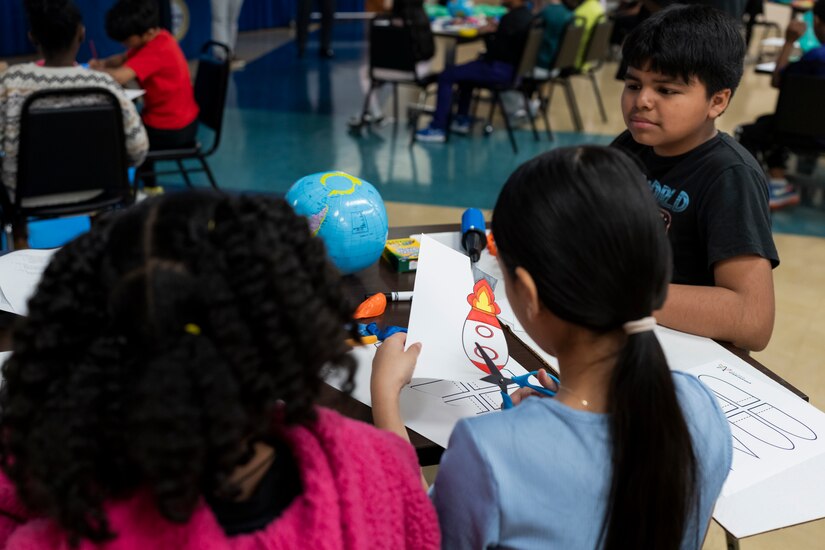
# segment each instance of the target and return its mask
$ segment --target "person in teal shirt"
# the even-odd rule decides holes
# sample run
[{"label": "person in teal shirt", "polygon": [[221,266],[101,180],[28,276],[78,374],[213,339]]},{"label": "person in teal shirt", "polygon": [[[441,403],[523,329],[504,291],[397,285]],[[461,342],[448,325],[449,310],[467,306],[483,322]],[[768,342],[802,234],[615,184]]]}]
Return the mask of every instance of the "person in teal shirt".
[{"label": "person in teal shirt", "polygon": [[549,68],[554,61],[558,51],[559,45],[567,25],[573,17],[573,14],[570,7],[560,0],[550,0],[550,3],[545,6],[537,17],[544,23],[544,33],[537,60],[537,67],[545,69]]}]

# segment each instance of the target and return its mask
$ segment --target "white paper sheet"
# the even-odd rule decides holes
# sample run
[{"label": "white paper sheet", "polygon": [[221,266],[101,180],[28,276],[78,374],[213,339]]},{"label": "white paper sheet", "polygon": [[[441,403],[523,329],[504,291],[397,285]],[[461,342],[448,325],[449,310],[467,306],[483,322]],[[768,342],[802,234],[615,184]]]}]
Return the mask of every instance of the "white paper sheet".
[{"label": "white paper sheet", "polygon": [[27,314],[27,304],[30,297],[34,294],[43,272],[57,249],[42,250],[38,249],[14,251],[0,257],[0,291],[3,295],[0,299],[0,310],[8,311],[23,316]]},{"label": "white paper sheet", "polygon": [[509,355],[503,329],[495,315],[499,311],[490,287],[485,280],[474,281],[470,261],[466,256],[425,235],[422,237],[407,336],[408,345],[419,341],[423,345],[413,377],[420,378],[474,381],[485,376],[486,368],[474,344],[479,343],[499,368],[509,365]]},{"label": "white paper sheet", "polygon": [[723,495],[729,496],[819,455],[825,455],[825,414],[801,399],[787,395],[785,391],[777,391],[774,384],[766,384],[752,377],[749,372],[723,361],[716,361],[686,370],[690,374],[695,376],[714,392],[730,424],[733,440],[733,466],[723,489]]},{"label": "white paper sheet", "polygon": [[[437,444],[446,448],[451,433],[455,424],[463,417],[461,408],[449,406],[440,398],[423,392],[411,390],[407,386],[402,392],[400,398],[401,415],[407,426]],[[378,347],[374,345],[356,347],[352,352],[358,366],[355,374],[354,387],[352,397],[371,407],[370,382],[372,360]],[[340,389],[342,385],[340,380],[333,377],[327,377],[326,381],[334,387]]]}]

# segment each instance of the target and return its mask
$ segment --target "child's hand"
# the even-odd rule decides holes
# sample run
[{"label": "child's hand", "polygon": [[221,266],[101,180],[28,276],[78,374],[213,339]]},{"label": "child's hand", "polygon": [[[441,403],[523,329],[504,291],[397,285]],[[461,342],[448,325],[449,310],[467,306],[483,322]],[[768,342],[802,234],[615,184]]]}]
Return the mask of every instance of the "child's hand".
[{"label": "child's hand", "polygon": [[397,397],[403,387],[410,382],[421,348],[421,343],[414,344],[405,352],[406,333],[397,333],[385,340],[379,348],[373,361],[371,380],[371,391],[373,399],[387,397]]},{"label": "child's hand", "polygon": [[799,39],[805,32],[807,28],[807,24],[803,21],[793,20],[790,21],[786,30],[786,42],[792,43]]},{"label": "child's hand", "polygon": [[103,70],[105,67],[105,63],[103,60],[94,58],[96,59],[93,59],[89,60],[88,65],[90,69],[95,70]]},{"label": "child's hand", "polygon": [[[520,388],[511,394],[510,397],[514,405],[518,405],[520,403],[526,398],[533,395],[540,397],[549,397],[528,387]],[[559,388],[558,385],[552,380],[545,370],[539,369],[536,377],[542,387],[558,392]]]}]

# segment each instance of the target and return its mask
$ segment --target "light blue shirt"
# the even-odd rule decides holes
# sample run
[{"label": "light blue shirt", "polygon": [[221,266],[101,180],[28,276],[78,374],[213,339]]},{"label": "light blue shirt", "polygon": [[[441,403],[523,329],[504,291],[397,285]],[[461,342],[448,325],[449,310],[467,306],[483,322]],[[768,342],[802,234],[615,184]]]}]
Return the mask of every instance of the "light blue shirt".
[{"label": "light blue shirt", "polygon": [[[604,517],[611,482],[611,456],[608,415],[575,410],[552,399],[529,398],[514,409],[461,421],[456,425],[442,459],[431,496],[437,510],[445,549],[511,548],[516,549],[596,549]],[[674,372],[673,377],[680,403],[690,431],[698,466],[699,518],[691,517],[682,549],[700,549],[714,505],[731,466],[732,446],[729,425],[712,392],[691,375]]]}]

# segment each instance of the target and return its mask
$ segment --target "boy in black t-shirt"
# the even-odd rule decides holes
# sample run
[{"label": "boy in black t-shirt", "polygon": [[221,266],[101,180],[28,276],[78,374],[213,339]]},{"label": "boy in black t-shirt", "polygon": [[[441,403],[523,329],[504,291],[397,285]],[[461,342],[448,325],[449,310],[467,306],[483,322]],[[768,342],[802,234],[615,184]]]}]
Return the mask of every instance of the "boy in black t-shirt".
[{"label": "boy in black t-shirt", "polygon": [[771,231],[766,177],[753,157],[733,139],[715,128],[715,120],[724,113],[742,76],[745,45],[736,23],[725,14],[703,5],[674,6],[652,16],[629,35],[622,49],[628,65],[621,107],[627,128],[613,143],[640,158],[662,213],[673,249],[674,271],[666,304],[654,314],[661,324],[684,331],[730,342],[745,349],[759,350],[767,346],[774,324],[774,296],[772,270],[779,262]]}]

